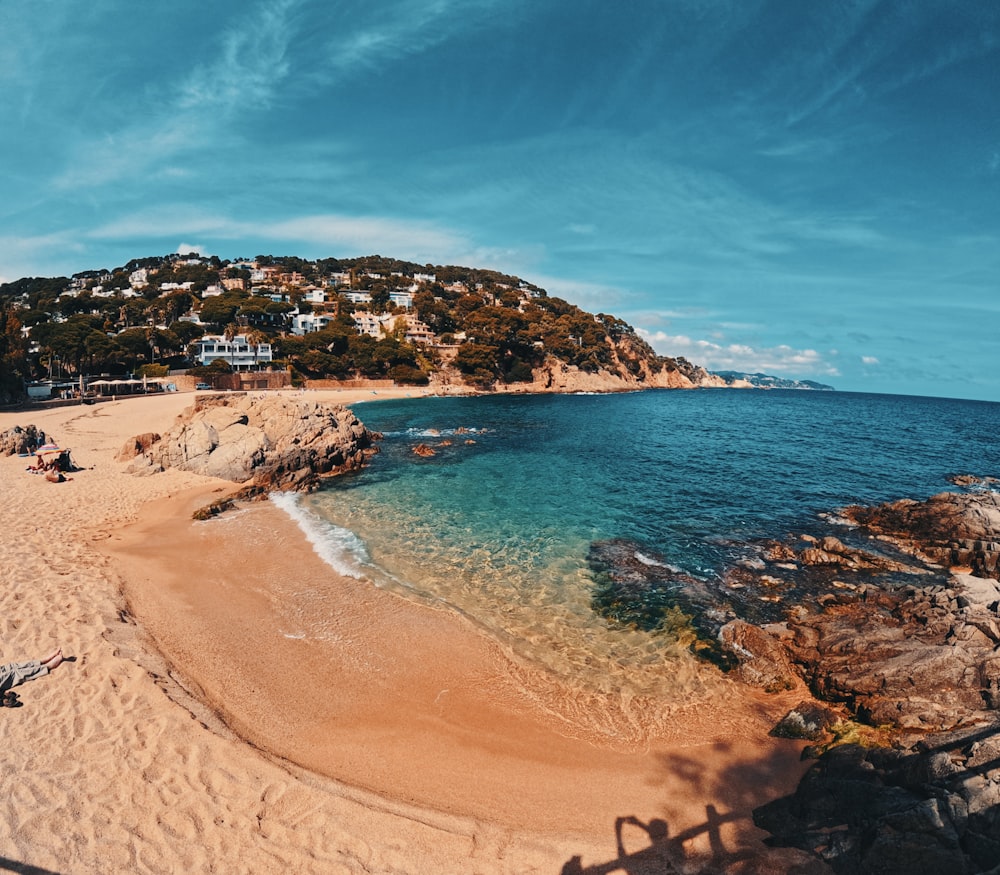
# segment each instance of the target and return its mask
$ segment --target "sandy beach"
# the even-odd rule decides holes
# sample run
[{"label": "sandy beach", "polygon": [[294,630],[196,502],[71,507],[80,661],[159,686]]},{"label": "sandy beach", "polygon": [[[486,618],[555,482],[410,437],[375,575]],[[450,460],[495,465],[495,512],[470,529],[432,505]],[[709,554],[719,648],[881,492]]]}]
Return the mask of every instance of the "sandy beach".
[{"label": "sandy beach", "polygon": [[[316,555],[292,519],[268,501],[204,522],[192,522],[191,511],[234,489],[234,484],[176,471],[137,478],[114,455],[130,436],[166,429],[195,396],[168,394],[106,403],[0,413],[0,430],[33,423],[70,449],[80,470],[58,485],[25,471],[30,459],[0,457],[3,487],[0,603],[4,662],[43,655],[59,645],[71,659],[49,676],[17,688],[24,707],[0,709],[5,797],[0,804],[0,869],[62,873],[117,872],[375,873],[824,872],[796,852],[768,852],[750,818],[751,808],[791,791],[808,764],[800,762],[801,745],[767,737],[773,723],[803,696],[803,689],[773,697],[725,683],[716,697],[686,708],[682,702],[640,742],[603,735],[567,715],[601,705],[575,699],[532,666],[522,664],[459,615],[419,605],[359,580],[340,577]],[[290,589],[330,617],[330,634],[321,642],[302,635],[285,594]],[[665,820],[668,835],[652,837],[633,821],[623,827],[624,859],[616,843],[616,819]],[[369,391],[314,392],[315,398],[344,404],[373,399]]]}]

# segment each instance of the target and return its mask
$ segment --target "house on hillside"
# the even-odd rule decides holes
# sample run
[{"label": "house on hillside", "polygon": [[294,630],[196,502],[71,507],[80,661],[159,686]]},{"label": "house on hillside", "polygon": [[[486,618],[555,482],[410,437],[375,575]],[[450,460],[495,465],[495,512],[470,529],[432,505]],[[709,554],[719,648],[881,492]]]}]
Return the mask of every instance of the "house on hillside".
[{"label": "house on hillside", "polygon": [[248,341],[245,334],[235,335],[231,342],[221,335],[207,335],[194,342],[194,356],[198,365],[207,365],[219,358],[230,364],[235,371],[259,370],[260,368],[270,366],[273,359],[271,343],[262,343],[256,347]]},{"label": "house on hillside", "polygon": [[404,290],[397,290],[390,292],[390,302],[398,307],[408,310],[412,308],[413,304],[413,292]]},{"label": "house on hillside", "polygon": [[393,332],[402,320],[404,327],[403,339],[410,343],[428,345],[434,342],[435,336],[428,326],[411,314],[400,315],[396,314],[387,314],[377,315],[366,312],[358,312],[352,316],[359,333],[378,338]]},{"label": "house on hillside", "polygon": [[291,334],[300,336],[325,329],[335,318],[333,314],[323,313],[315,313],[311,312],[291,315]]}]

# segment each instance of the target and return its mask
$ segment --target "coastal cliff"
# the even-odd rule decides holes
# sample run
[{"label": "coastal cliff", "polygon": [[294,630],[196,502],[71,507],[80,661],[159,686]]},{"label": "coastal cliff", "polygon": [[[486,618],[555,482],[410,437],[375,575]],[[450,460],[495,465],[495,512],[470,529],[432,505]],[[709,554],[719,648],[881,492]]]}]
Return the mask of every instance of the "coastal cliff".
[{"label": "coastal cliff", "polygon": [[541,366],[532,370],[532,381],[499,387],[494,391],[503,392],[545,393],[607,392],[635,391],[654,388],[673,389],[687,389],[703,387],[715,387],[721,384],[701,368],[688,366],[675,360],[664,362],[658,367],[645,361],[640,362],[636,373],[622,365],[621,359],[615,354],[614,368],[589,372],[552,356],[546,357]]}]

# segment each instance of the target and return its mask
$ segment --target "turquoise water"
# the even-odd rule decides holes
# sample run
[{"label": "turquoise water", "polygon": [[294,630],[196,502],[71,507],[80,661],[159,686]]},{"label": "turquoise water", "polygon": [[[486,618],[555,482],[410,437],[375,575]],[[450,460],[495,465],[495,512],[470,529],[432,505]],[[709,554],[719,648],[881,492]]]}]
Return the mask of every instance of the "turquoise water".
[{"label": "turquoise water", "polygon": [[[951,487],[944,478],[951,473],[1000,474],[1000,405],[956,400],[818,392],[724,391],[654,391],[621,395],[434,398],[364,404],[353,408],[369,428],[385,433],[380,452],[365,471],[336,480],[318,494],[280,501],[303,525],[317,549],[337,569],[428,603],[459,611],[524,660],[581,689],[640,696],[669,695],[707,683],[708,673],[692,663],[685,648],[666,633],[622,627],[594,610],[595,573],[587,558],[594,543],[622,539],[642,562],[664,564],[707,581],[718,577],[750,540],[816,530],[821,515],[847,504],[925,497]],[[423,459],[412,452],[419,442],[434,448],[435,456]]]}]

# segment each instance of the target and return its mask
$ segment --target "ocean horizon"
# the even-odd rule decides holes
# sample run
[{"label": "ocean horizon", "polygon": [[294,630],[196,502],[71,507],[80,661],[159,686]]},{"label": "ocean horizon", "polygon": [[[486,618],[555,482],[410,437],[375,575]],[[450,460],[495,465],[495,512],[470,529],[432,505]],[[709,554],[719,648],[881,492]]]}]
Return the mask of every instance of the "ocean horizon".
[{"label": "ocean horizon", "polygon": [[[844,534],[836,510],[847,505],[922,498],[955,488],[946,478],[955,474],[1000,475],[1000,403],[954,399],[790,390],[649,391],[608,395],[494,395],[381,401],[353,408],[368,427],[385,435],[367,469],[331,480],[317,494],[272,497],[298,523],[317,552],[338,573],[372,582],[422,603],[461,613],[512,653],[560,682],[582,691],[669,700],[697,694],[715,682],[716,670],[694,657],[673,630],[617,621],[597,606],[602,573],[593,556],[621,555],[658,575],[673,573],[712,583],[752,553],[756,542],[802,534]],[[305,634],[323,639],[327,621],[321,610],[309,613]],[[413,453],[419,443],[431,448],[433,456]]]}]

